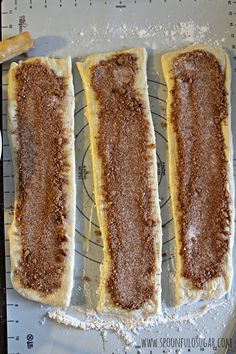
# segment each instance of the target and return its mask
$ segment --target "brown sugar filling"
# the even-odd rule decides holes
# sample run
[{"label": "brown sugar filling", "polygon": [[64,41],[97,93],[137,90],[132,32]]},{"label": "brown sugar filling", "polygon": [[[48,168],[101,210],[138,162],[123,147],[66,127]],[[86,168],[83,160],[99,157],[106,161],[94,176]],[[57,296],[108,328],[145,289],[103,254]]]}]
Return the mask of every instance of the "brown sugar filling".
[{"label": "brown sugar filling", "polygon": [[221,125],[227,117],[225,82],[225,75],[215,57],[211,54],[201,50],[197,50],[192,52],[179,55],[173,63],[172,72],[174,83],[172,94],[174,99],[171,108],[171,122],[175,130],[177,142],[177,179],[179,216],[181,248],[180,254],[183,260],[183,276],[191,280],[194,287],[202,289],[207,281],[221,275],[224,261],[229,248],[230,200],[227,188],[227,162],[225,152],[225,145]]},{"label": "brown sugar filling", "polygon": [[98,135],[96,141],[99,155],[102,164],[103,196],[106,207],[105,211],[107,227],[107,238],[111,262],[111,272],[106,286],[114,303],[124,309],[138,309],[153,296],[155,290],[153,278],[155,269],[155,256],[153,227],[157,223],[153,220],[152,209],[153,197],[148,178],[151,166],[150,149],[155,147],[148,147],[150,126],[145,115],[143,102],[136,90],[134,84],[137,71],[137,60],[135,56],[128,53],[123,53],[115,56],[108,60],[103,60],[91,69],[92,73],[92,86],[99,104],[99,122]]},{"label": "brown sugar filling", "polygon": [[64,151],[64,146],[67,142],[64,136],[62,113],[66,87],[63,78],[58,76],[50,69],[38,62],[28,64],[23,64],[17,68],[16,75],[17,129],[15,133],[19,147],[17,151],[16,162],[19,178],[19,197],[17,201],[15,212],[16,223],[19,231],[22,248],[21,260],[17,272],[24,287],[36,290],[44,294],[52,293],[61,286],[62,275],[66,253],[65,242],[67,238],[63,225],[63,221],[67,214],[65,206],[65,197],[63,191],[63,187],[67,181],[65,175],[67,168],[66,157]]}]

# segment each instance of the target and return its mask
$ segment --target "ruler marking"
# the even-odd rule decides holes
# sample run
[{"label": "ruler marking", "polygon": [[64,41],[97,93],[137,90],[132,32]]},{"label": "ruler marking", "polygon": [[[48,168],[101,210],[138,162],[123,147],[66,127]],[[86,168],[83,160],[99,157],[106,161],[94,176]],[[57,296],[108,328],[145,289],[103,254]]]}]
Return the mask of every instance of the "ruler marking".
[{"label": "ruler marking", "polygon": [[[16,303],[7,303],[7,306],[12,306],[17,307],[20,305]],[[9,320],[10,322],[14,322],[14,320]],[[18,324],[19,322],[19,320],[15,320],[17,321]]]},{"label": "ruler marking", "polygon": [[10,12],[4,11],[0,14],[4,15],[8,15],[6,14],[12,15],[13,11],[12,13],[12,10],[9,10],[9,11]]}]

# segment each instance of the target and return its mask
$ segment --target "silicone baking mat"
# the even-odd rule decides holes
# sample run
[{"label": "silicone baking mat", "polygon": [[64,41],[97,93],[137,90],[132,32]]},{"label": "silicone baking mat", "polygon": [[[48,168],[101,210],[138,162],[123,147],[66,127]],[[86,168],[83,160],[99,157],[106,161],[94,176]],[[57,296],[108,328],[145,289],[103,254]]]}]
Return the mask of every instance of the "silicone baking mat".
[{"label": "silicone baking mat", "polygon": [[[3,85],[2,89],[3,109],[2,117],[3,121],[4,204],[6,256],[7,316],[8,336],[8,352],[12,354],[23,354],[27,353],[40,354],[66,354],[135,353],[157,354],[162,353],[224,353],[230,339],[235,321],[234,314],[235,299],[234,292],[226,299],[215,302],[208,311],[204,303],[186,307],[177,311],[172,308],[173,302],[171,284],[174,272],[174,239],[170,209],[170,198],[166,178],[167,172],[166,155],[167,147],[165,109],[166,88],[161,71],[160,56],[166,51],[182,47],[191,43],[201,42],[226,48],[230,55],[233,75],[232,90],[232,130],[236,132],[235,78],[236,72],[236,1],[217,0],[211,1],[197,0],[17,0],[4,0],[2,6],[2,34],[4,38],[26,30],[30,32],[35,40],[35,48],[29,52],[27,56],[71,56],[73,60],[91,53],[141,46],[146,47],[149,55],[148,64],[148,73],[149,95],[157,143],[157,159],[163,229],[163,271],[162,282],[165,323],[161,323],[149,330],[140,330],[137,336],[133,333],[135,343],[126,349],[123,341],[111,331],[84,331],[60,324],[47,317],[48,307],[26,300],[18,295],[12,287],[10,277],[9,243],[7,233],[12,217],[12,209],[14,197],[14,177],[6,130],[7,78],[8,64],[3,65]],[[78,307],[84,310],[93,309],[97,299],[96,289],[99,277],[99,267],[102,260],[102,246],[94,201],[88,124],[84,116],[85,101],[83,88],[75,67],[73,68],[75,91],[75,136],[76,158],[77,196],[76,214],[75,283],[72,300],[73,309],[69,310],[72,319],[76,322],[81,316],[75,312]],[[193,313],[207,313],[198,318]]]}]

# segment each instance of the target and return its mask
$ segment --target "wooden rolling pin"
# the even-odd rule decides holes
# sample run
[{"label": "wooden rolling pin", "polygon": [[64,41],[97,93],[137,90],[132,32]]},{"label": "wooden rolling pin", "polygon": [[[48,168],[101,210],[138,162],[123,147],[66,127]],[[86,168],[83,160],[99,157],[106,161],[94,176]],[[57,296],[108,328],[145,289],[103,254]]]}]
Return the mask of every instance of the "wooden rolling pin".
[{"label": "wooden rolling pin", "polygon": [[34,47],[34,43],[29,33],[28,32],[24,32],[22,33],[17,35],[9,38],[0,42],[0,64],[9,60],[20,54],[27,52],[30,48]]}]

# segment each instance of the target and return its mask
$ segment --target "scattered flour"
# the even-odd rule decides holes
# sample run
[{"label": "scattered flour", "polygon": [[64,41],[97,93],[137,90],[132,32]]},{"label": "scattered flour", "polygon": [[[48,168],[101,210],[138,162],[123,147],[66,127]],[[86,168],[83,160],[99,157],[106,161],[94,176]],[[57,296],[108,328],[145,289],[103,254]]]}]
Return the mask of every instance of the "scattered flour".
[{"label": "scattered flour", "polygon": [[183,314],[176,314],[176,310],[172,309],[167,310],[164,314],[158,317],[152,317],[146,320],[132,320],[124,318],[120,319],[114,318],[110,316],[98,315],[94,310],[87,314],[78,307],[71,307],[67,309],[53,309],[48,311],[48,316],[60,323],[84,330],[95,330],[100,331],[103,338],[106,338],[107,330],[111,330],[121,338],[126,346],[131,346],[135,345],[135,340],[140,331],[145,329],[146,330],[157,329],[161,324],[165,324],[165,327],[170,329],[175,328],[177,332],[182,333],[182,326],[186,325],[195,327],[195,329],[199,331],[197,337],[202,338],[203,336],[202,331],[205,335],[209,332],[204,326],[204,321],[199,321],[197,320],[207,313],[211,315],[213,311],[214,318],[218,318],[220,311],[224,310],[232,317],[236,300],[236,294],[229,299],[219,300],[205,306],[201,306],[194,311],[193,312],[187,311]]},{"label": "scattered flour", "polygon": [[44,325],[46,321],[46,317],[44,315],[41,320],[38,322],[42,325]]},{"label": "scattered flour", "polygon": [[[135,344],[133,336],[122,321],[108,320],[104,320],[100,318],[94,314],[88,314],[86,315],[78,310],[74,313],[77,317],[70,316],[72,315],[67,314],[66,310],[57,309],[49,312],[48,314],[50,318],[55,320],[59,323],[64,323],[62,324],[68,325],[84,330],[96,330],[104,332],[104,330],[112,330],[124,341],[125,345],[133,345]],[[77,318],[81,316],[81,319]]]},{"label": "scattered flour", "polygon": [[192,19],[186,22],[180,22],[175,24],[171,23],[164,25],[159,23],[155,24],[150,24],[146,23],[142,26],[134,24],[124,24],[120,25],[107,23],[98,28],[94,25],[81,30],[77,35],[77,45],[81,44],[86,47],[90,47],[92,43],[100,45],[103,43],[121,39],[130,42],[144,41],[145,45],[154,49],[161,48],[176,48],[176,43],[184,45],[185,44],[189,44],[195,42],[203,42],[218,46],[222,45],[225,40],[224,36],[220,39],[212,40],[212,30],[209,24],[200,25],[195,23]]}]

